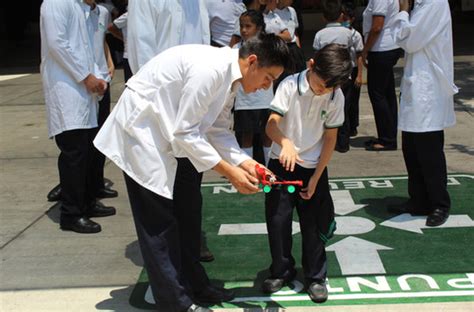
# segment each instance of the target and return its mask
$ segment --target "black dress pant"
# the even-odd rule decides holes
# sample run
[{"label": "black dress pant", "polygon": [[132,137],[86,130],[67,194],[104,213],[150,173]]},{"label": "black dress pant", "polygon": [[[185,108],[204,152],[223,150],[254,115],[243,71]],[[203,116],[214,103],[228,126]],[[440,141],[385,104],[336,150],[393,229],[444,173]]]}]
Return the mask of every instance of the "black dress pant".
[{"label": "black dress pant", "polygon": [[[93,154],[92,169],[95,174],[95,188],[97,191],[105,187],[104,182],[104,169],[106,157],[98,150],[94,146]],[[103,97],[99,102],[98,113],[98,126],[97,133],[105,122],[110,113],[110,106],[111,102],[110,91],[110,85],[109,83]]]},{"label": "black dress pant", "polygon": [[133,75],[133,74],[130,67],[128,60],[128,58],[124,58],[123,61],[124,79],[125,84]]},{"label": "black dress pant", "polygon": [[350,107],[351,103],[350,98],[354,82],[352,80],[348,80],[341,88],[345,98],[344,107],[344,121],[343,125],[338,128],[336,147],[340,150],[348,150],[350,141],[350,133],[351,125],[349,115]]},{"label": "black dress pant", "polygon": [[[266,194],[265,203],[266,223],[272,260],[270,271],[272,278],[287,278],[295,274],[295,261],[291,253],[292,245],[292,218],[294,206],[298,211],[302,239],[302,264],[305,278],[310,283],[314,281],[321,282],[325,281],[327,273],[327,265],[325,247],[325,242],[332,234],[335,229],[334,216],[334,205],[329,190],[327,169],[325,169],[319,181],[315,193],[310,200],[303,200],[298,193],[301,189],[297,188],[295,193],[291,194],[284,189],[278,189],[274,188]],[[296,166],[294,172],[287,172],[276,159],[271,159],[268,168],[283,180],[302,180],[305,187],[315,170]]]},{"label": "black dress pant", "polygon": [[448,212],[450,208],[450,197],[447,188],[447,171],[445,155],[443,150],[444,146],[444,131],[439,131],[415,133],[402,131],[402,146],[404,158],[408,174],[408,191],[410,198],[416,209],[431,212],[436,209],[441,209]]},{"label": "black dress pant", "polygon": [[97,132],[97,127],[90,129],[80,129],[65,131],[55,136],[55,141],[61,152],[58,159],[58,165],[61,189],[61,222],[67,222],[82,217],[95,201],[96,188],[95,187],[95,173],[92,165],[94,149],[92,142]]},{"label": "black dress pant", "polygon": [[192,303],[193,294],[207,287],[210,283],[204,268],[199,261],[202,199],[200,189],[202,173],[198,173],[189,160],[184,158],[179,158],[174,188],[173,200],[160,196],[138,184],[126,174],[124,175],[140,247],[158,311],[185,311]]},{"label": "black dress pant", "polygon": [[368,74],[367,72],[369,98],[372,104],[377,131],[378,139],[381,144],[387,147],[397,147],[397,127],[398,111],[393,68],[397,62],[400,56],[400,49],[380,52],[369,52],[368,57]]}]

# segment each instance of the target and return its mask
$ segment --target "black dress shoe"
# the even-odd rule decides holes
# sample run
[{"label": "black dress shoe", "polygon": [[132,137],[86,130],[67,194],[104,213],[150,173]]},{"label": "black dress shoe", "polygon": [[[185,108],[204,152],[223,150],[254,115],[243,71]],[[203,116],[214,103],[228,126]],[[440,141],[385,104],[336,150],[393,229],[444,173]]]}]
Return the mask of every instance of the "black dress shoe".
[{"label": "black dress shoe", "polygon": [[69,221],[61,221],[60,223],[60,227],[62,230],[69,231],[86,234],[97,233],[101,231],[101,225],[91,220],[86,217],[82,217],[77,219]]},{"label": "black dress shoe", "polygon": [[312,301],[317,303],[321,303],[325,302],[328,298],[328,291],[325,283],[324,282],[320,283],[316,282],[312,282],[314,283],[310,284],[307,291]]},{"label": "black dress shoe", "polygon": [[411,201],[408,201],[401,204],[391,205],[388,206],[387,210],[392,213],[402,214],[404,213],[408,213],[412,215],[413,216],[427,216],[430,212],[426,209],[421,209],[416,207]]},{"label": "black dress shoe", "polygon": [[449,212],[447,210],[443,210],[438,208],[428,215],[426,222],[426,226],[435,227],[435,226],[439,226],[445,223],[447,220],[449,216]]},{"label": "black dress shoe", "polygon": [[96,195],[97,198],[114,198],[118,196],[118,192],[117,191],[110,188],[104,187],[106,188],[99,189]]},{"label": "black dress shoe", "polygon": [[58,184],[52,189],[51,190],[47,195],[47,200],[51,202],[58,201],[61,199],[61,188],[60,184]]},{"label": "black dress shoe", "polygon": [[233,300],[235,297],[235,293],[231,290],[211,285],[199,292],[195,294],[194,299],[199,303],[203,303],[216,304]]},{"label": "black dress shoe", "polygon": [[292,281],[295,277],[296,276],[296,272],[292,272],[288,277],[282,278],[268,278],[263,282],[262,287],[262,291],[266,293],[273,293],[277,292],[287,284]]},{"label": "black dress shoe", "polygon": [[185,311],[188,312],[211,312],[214,311],[210,309],[205,307],[200,306],[193,304]]},{"label": "black dress shoe", "polygon": [[116,210],[114,207],[110,206],[106,206],[102,203],[98,201],[87,211],[86,216],[91,218],[92,217],[102,217],[111,216],[116,214]]}]

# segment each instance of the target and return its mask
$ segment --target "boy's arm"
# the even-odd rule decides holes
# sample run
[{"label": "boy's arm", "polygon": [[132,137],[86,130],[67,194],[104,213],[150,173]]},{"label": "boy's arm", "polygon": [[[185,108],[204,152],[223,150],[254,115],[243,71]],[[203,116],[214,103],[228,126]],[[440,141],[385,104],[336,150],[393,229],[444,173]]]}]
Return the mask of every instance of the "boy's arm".
[{"label": "boy's arm", "polygon": [[324,132],[323,139],[323,145],[319,161],[317,165],[314,173],[310,179],[307,186],[301,190],[300,195],[303,199],[308,200],[312,197],[316,189],[319,180],[322,174],[328,165],[333,153],[336,144],[337,138],[337,134],[338,128],[326,128]]},{"label": "boy's arm", "polygon": [[384,26],[385,20],[385,16],[376,16],[374,15],[373,17],[371,29],[370,30],[362,52],[362,58],[364,66],[367,66],[367,57],[368,53],[371,49],[377,40]]},{"label": "boy's arm", "polygon": [[357,76],[354,83],[356,87],[361,87],[363,83],[363,59],[361,53],[357,53],[356,61],[357,63]]},{"label": "boy's arm", "polygon": [[294,145],[293,142],[282,133],[278,126],[283,117],[276,113],[272,113],[270,116],[266,126],[266,133],[271,140],[282,147],[281,152],[279,158],[280,163],[284,166],[287,171],[294,171],[296,161],[303,162],[303,160],[299,157]]},{"label": "boy's arm", "polygon": [[118,28],[114,23],[110,23],[107,28],[107,29],[114,37],[123,41],[123,34],[121,30],[121,29]]}]

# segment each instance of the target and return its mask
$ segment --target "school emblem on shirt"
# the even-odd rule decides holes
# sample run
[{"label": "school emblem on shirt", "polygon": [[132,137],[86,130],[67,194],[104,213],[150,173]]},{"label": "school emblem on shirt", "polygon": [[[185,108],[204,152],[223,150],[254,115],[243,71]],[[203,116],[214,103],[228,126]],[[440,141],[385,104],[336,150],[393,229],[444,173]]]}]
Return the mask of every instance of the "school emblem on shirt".
[{"label": "school emblem on shirt", "polygon": [[321,119],[324,120],[327,118],[327,111],[323,110],[321,112]]}]

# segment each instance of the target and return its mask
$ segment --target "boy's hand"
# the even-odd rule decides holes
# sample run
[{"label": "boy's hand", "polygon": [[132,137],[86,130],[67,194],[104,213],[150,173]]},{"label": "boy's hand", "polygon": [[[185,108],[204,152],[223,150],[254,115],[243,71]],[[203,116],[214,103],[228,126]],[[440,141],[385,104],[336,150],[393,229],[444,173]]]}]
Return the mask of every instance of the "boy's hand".
[{"label": "boy's hand", "polygon": [[279,160],[281,164],[285,169],[285,170],[293,172],[294,170],[295,165],[297,161],[302,162],[304,161],[299,157],[299,156],[295,148],[293,143],[289,140],[285,140],[284,144],[282,145],[282,149],[280,153]]},{"label": "boy's hand", "polygon": [[301,189],[300,195],[303,199],[308,200],[312,197],[315,192],[317,184],[319,179],[317,178],[313,175],[310,179],[307,186],[305,188]]},{"label": "boy's hand", "polygon": [[354,85],[359,88],[362,86],[363,82],[363,77],[358,75],[355,80]]}]

